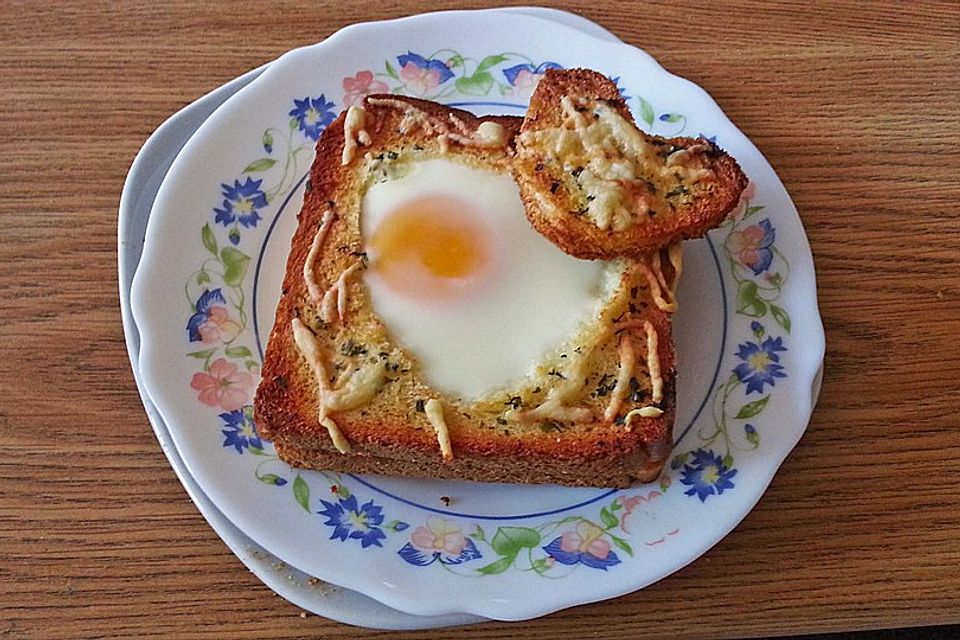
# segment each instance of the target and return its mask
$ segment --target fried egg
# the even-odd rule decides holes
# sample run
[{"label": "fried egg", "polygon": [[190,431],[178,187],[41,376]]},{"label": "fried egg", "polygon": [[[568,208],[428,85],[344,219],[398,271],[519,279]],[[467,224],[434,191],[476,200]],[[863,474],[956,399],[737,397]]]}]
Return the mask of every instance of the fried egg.
[{"label": "fried egg", "polygon": [[390,335],[419,361],[425,381],[438,390],[466,400],[476,400],[531,375],[541,361],[594,319],[611,293],[608,263],[571,258],[532,228],[526,217],[516,184],[509,174],[468,166],[448,159],[404,160],[404,170],[391,179],[371,185],[362,199],[361,234],[369,260],[365,276],[372,307]]}]

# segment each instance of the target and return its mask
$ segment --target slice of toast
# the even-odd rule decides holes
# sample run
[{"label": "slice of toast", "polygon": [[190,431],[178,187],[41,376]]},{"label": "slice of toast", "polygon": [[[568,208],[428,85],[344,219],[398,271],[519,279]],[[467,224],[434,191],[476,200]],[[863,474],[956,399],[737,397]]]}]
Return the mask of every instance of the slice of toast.
[{"label": "slice of toast", "polygon": [[280,457],[292,465],[316,469],[485,481],[619,487],[656,478],[670,453],[675,405],[675,357],[670,328],[674,288],[680,272],[679,245],[641,259],[621,260],[609,303],[592,318],[588,328],[547,358],[530,378],[469,403],[444,395],[425,382],[416,355],[401,348],[372,310],[364,276],[364,248],[360,228],[362,195],[371,181],[391,178],[394,163],[440,157],[499,172],[510,172],[522,119],[513,117],[476,117],[466,112],[415,99],[384,95],[367,97],[362,108],[343,113],[321,134],[290,254],[255,401],[255,421],[262,436],[273,441]]},{"label": "slice of toast", "polygon": [[678,240],[697,237],[721,223],[738,202],[748,181],[735,160],[705,138],[664,138],[648,135],[638,129],[615,84],[599,73],[583,69],[547,71],[534,92],[517,144],[518,158],[513,167],[529,219],[535,228],[570,255],[586,259],[608,259],[618,256],[632,256],[656,250]]}]

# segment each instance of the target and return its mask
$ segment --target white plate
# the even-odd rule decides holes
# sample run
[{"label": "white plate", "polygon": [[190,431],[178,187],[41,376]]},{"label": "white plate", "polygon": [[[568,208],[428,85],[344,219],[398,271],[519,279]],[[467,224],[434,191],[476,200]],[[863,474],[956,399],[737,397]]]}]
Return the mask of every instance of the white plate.
[{"label": "white plate", "polygon": [[[813,383],[823,355],[823,332],[817,311],[812,259],[797,213],[772,168],[701,89],[664,71],[649,56],[629,46],[604,42],[541,19],[479,12],[455,12],[349,27],[321,44],[288,53],[209,118],[178,156],[158,194],[133,292],[133,310],[142,334],[141,373],[192,476],[225,516],[270,552],[311,574],[361,592],[403,611],[427,616],[463,612],[501,619],[519,619],[636,590],[684,566],[718,541],[747,514],[805,428],[813,402]],[[298,472],[275,460],[271,446],[252,435],[247,410],[256,379],[261,337],[268,331],[295,216],[316,128],[300,120],[306,97],[322,118],[355,98],[358,85],[380,90],[379,82],[485,112],[522,112],[529,81],[547,63],[592,67],[618,78],[641,125],[665,135],[705,133],[734,154],[754,182],[753,195],[736,221],[687,248],[688,269],[680,294],[683,307],[675,325],[682,378],[678,388],[677,456],[659,483],[622,491],[491,485]],[[232,207],[239,191],[246,194],[257,212],[238,219]],[[447,552],[423,551],[445,535]],[[382,70],[382,78],[359,72]]]},{"label": "white plate", "polygon": [[[125,338],[135,380],[145,409],[162,449],[188,494],[212,528],[245,566],[275,592],[296,605],[316,614],[352,625],[395,630],[422,629],[476,623],[485,619],[467,614],[451,614],[439,616],[416,616],[393,609],[357,592],[323,582],[283,562],[259,546],[223,516],[202,491],[189,473],[173,443],[166,426],[142,384],[138,366],[140,338],[129,303],[132,280],[141,257],[146,227],[159,186],[180,150],[201,124],[225,101],[260,75],[268,65],[263,65],[221,86],[180,110],[161,125],[144,144],[134,161],[125,182],[119,209],[118,228],[118,264],[121,307]],[[595,37],[615,41],[616,37],[599,25],[574,14],[538,6],[492,10],[534,15],[576,28]]]}]

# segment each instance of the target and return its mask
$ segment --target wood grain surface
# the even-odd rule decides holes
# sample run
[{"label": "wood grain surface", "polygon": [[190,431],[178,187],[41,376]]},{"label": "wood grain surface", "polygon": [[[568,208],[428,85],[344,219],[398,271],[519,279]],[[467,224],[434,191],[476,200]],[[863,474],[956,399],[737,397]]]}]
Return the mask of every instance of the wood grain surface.
[{"label": "wood grain surface", "polygon": [[186,496],[159,448],[139,402],[124,348],[117,295],[116,220],[119,195],[129,165],[144,139],[169,115],[207,91],[295,46],[316,42],[352,22],[395,17],[429,9],[482,6],[482,2],[220,2],[24,3],[0,1],[0,284],[0,637],[23,638],[499,638],[717,638],[960,622],[960,152],[960,4],[940,3],[626,2],[611,0],[566,5],[652,54],[668,68],[706,88],[774,165],[796,202],[813,246],[828,347],[823,392],[809,429],[758,506],[733,533],[695,563],[642,592],[521,623],[488,623],[461,628],[404,634],[360,630],[301,613],[260,584],[222,544]]}]

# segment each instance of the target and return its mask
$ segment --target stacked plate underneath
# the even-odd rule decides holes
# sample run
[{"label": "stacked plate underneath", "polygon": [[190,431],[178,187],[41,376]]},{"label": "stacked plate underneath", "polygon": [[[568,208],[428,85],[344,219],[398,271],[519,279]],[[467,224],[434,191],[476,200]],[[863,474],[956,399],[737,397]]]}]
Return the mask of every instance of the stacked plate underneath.
[{"label": "stacked plate underneath", "polygon": [[[502,9],[438,13],[348,27],[318,45],[296,50],[225,85],[174,115],[147,141],[131,168],[121,202],[119,229],[121,298],[128,348],[143,401],[159,441],[185,488],[213,528],[240,559],[273,590],[302,608],[349,624],[396,629],[464,624],[489,618],[516,621],[638,590],[693,561],[730,531],[759,499],[780,464],[804,431],[815,399],[824,346],[809,246],[795,208],[772,168],[706,93],[592,23],[571,14],[545,9]],[[703,240],[688,243],[675,327],[680,374],[674,458],[657,483],[622,490],[461,483],[303,471],[286,466],[256,431],[250,406],[316,139],[337,114],[370,93],[395,92],[423,97],[481,113],[523,114],[533,86],[547,67],[594,67],[617,81],[640,126],[655,134],[709,136],[737,158],[753,183],[732,220]]]}]

